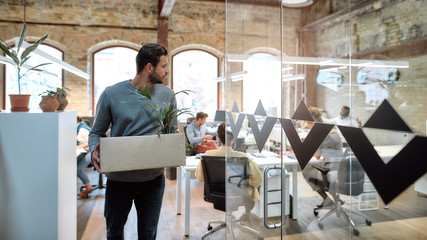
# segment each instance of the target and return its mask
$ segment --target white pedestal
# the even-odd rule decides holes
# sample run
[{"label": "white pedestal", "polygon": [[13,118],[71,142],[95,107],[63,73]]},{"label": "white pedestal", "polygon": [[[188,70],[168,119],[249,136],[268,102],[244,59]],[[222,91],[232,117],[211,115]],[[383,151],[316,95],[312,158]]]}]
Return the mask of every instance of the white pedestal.
[{"label": "white pedestal", "polygon": [[76,156],[75,152],[76,140],[76,111],[71,111],[50,113],[0,113],[0,227],[1,239],[7,240],[12,239],[76,239],[77,224],[76,173]]}]

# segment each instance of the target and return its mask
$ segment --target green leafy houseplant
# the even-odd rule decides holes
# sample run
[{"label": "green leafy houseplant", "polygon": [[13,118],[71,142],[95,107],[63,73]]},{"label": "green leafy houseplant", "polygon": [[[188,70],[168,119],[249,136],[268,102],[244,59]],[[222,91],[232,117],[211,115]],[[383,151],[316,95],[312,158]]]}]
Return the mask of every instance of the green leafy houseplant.
[{"label": "green leafy houseplant", "polygon": [[[146,97],[150,102],[148,103],[155,111],[156,115],[154,120],[158,123],[161,128],[158,133],[158,135],[163,134],[168,134],[172,132],[172,126],[174,119],[183,114],[188,114],[192,115],[192,114],[189,108],[180,108],[173,109],[170,104],[164,103],[165,107],[164,109],[158,105],[151,102],[151,98],[150,90],[146,87],[143,89],[138,89],[135,94]],[[193,92],[190,90],[183,90],[175,93],[174,96],[180,93],[183,93],[189,95],[189,92]]]},{"label": "green leafy houseplant", "polygon": [[56,89],[57,95],[60,95],[66,97],[67,93],[67,91],[71,91],[69,88],[65,87],[60,87],[62,88],[58,88]]},{"label": "green leafy houseplant", "polygon": [[55,112],[57,109],[59,105],[59,103],[57,99],[58,92],[55,90],[45,90],[45,91],[39,94],[39,96],[42,95],[42,99],[39,105],[43,112]]},{"label": "green leafy houseplant", "polygon": [[23,26],[20,35],[16,51],[4,41],[0,38],[0,49],[8,56],[12,59],[17,73],[18,89],[20,95],[21,93],[21,80],[25,75],[31,71],[44,71],[40,67],[51,63],[43,63],[30,68],[23,72],[24,65],[30,58],[30,53],[37,49],[42,42],[48,38],[48,34],[47,34],[28,47],[19,55],[20,48],[26,37],[27,29],[27,24],[23,21]]},{"label": "green leafy houseplant", "polygon": [[54,90],[45,90],[45,91],[39,94],[39,96],[43,95],[48,96],[53,96],[58,95],[58,92]]},{"label": "green leafy houseplant", "polygon": [[67,93],[67,91],[72,91],[69,88],[65,87],[60,87],[62,88],[57,88],[56,91],[57,95],[57,99],[59,103],[58,109],[57,110],[61,111],[65,109],[65,108],[68,104],[68,100],[66,99]]}]

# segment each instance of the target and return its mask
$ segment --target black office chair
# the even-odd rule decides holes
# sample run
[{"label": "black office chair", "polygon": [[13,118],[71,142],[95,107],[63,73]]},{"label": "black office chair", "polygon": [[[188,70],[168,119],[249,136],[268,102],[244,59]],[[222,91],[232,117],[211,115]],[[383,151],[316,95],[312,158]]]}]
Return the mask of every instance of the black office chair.
[{"label": "black office chair", "polygon": [[318,181],[317,179],[310,178],[309,181],[312,182],[321,187],[333,197],[334,204],[332,206],[318,207],[314,208],[314,215],[318,216],[319,211],[323,209],[330,209],[327,213],[318,219],[318,225],[320,229],[323,229],[323,225],[322,220],[335,213],[339,217],[342,215],[350,222],[354,236],[358,236],[359,232],[356,228],[355,223],[349,215],[351,211],[351,216],[356,215],[363,217],[367,225],[371,226],[372,222],[359,212],[342,207],[344,203],[340,198],[340,193],[349,196],[358,196],[363,192],[364,178],[365,174],[363,169],[357,159],[347,154],[342,162],[338,164],[337,178],[335,182],[328,182],[328,174],[330,174],[331,170],[330,168],[313,165],[313,167],[322,173],[322,181]]},{"label": "black office chair", "polygon": [[[249,164],[247,158],[227,157],[227,170],[232,176],[228,178],[228,183],[226,186],[226,157],[212,156],[206,156],[202,156],[201,162],[205,181],[204,180],[205,193],[204,200],[213,203],[214,208],[222,211],[226,211],[226,206],[231,209],[227,209],[227,214],[230,214],[230,220],[231,218],[231,211],[237,210],[239,206],[243,206],[253,208],[254,201],[252,196],[248,194],[249,180]],[[207,231],[202,237],[203,239],[221,229],[228,228],[231,234],[233,232],[231,226],[227,224],[224,220],[218,220],[214,221],[209,221]],[[241,221],[238,219],[232,220],[232,225],[240,228],[258,237],[258,239],[264,239],[260,236],[259,232],[247,226],[239,224],[233,224]],[[220,224],[214,228],[212,228],[211,224]]]},{"label": "black office chair", "polygon": [[183,127],[183,129],[186,141],[186,155],[188,156],[192,156],[196,155],[196,150],[195,152],[196,144],[191,144],[188,139],[186,130],[188,125],[187,125]]}]

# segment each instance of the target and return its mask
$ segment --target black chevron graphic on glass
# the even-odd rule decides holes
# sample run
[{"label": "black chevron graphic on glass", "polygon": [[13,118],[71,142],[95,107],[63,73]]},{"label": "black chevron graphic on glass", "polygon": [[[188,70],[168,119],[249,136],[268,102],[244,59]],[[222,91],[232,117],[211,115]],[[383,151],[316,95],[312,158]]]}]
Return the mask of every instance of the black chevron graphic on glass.
[{"label": "black chevron graphic on glass", "polygon": [[230,127],[231,127],[234,139],[237,139],[245,117],[245,114],[239,114],[237,118],[236,122],[234,122],[233,117],[231,112],[225,112],[227,113],[227,117],[229,121]]},{"label": "black chevron graphic on glass", "polygon": [[247,115],[250,126],[253,132],[253,133],[259,152],[261,152],[263,147],[265,144],[277,120],[277,118],[271,117],[269,117],[268,116],[260,132],[255,118],[254,115]]},{"label": "black chevron graphic on glass", "polygon": [[298,120],[313,121],[315,121],[314,120],[311,115],[306,105],[302,99],[301,101],[297,108],[292,117],[292,119]]},{"label": "black chevron graphic on glass", "polygon": [[238,106],[237,107],[237,103],[235,100],[232,108],[232,112],[239,113],[240,112]]},{"label": "black chevron graphic on glass", "polygon": [[416,136],[397,154],[386,164],[383,161],[364,133],[360,128],[347,127],[343,126],[338,126],[341,132],[376,189],[386,205],[389,203],[415,181],[420,177],[427,172],[427,155],[425,155],[424,150],[427,145],[427,138],[423,136]]},{"label": "black chevron graphic on glass", "polygon": [[293,150],[301,168],[303,170],[326,137],[334,125],[321,123],[315,123],[315,124],[303,142],[302,143],[300,139],[296,130],[293,125],[292,120],[288,119],[279,119]]},{"label": "black chevron graphic on glass", "polygon": [[254,113],[254,115],[267,116],[267,115],[264,108],[262,103],[260,99],[256,109]]},{"label": "black chevron graphic on glass", "polygon": [[382,129],[412,132],[412,131],[408,126],[393,108],[387,100],[384,100],[374,113],[368,120],[363,127],[367,127],[371,128]]}]

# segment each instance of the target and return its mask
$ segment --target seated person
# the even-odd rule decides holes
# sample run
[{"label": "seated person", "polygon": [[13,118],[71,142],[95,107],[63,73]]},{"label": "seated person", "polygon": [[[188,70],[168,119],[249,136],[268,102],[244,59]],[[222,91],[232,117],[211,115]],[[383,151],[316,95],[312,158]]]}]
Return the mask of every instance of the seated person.
[{"label": "seated person", "polygon": [[[210,150],[206,151],[205,155],[210,156],[223,156],[240,157],[244,157],[248,158],[249,162],[250,173],[249,180],[249,185],[252,187],[249,192],[247,196],[253,196],[253,201],[251,201],[245,206],[246,212],[241,218],[242,221],[248,218],[250,214],[250,212],[253,208],[255,204],[255,201],[259,201],[260,199],[259,193],[257,189],[262,183],[262,173],[257,164],[253,161],[250,158],[246,153],[240,152],[233,150],[231,146],[234,140],[231,131],[226,129],[226,124],[222,123],[217,130],[217,135],[221,143],[220,149],[214,150]],[[195,173],[196,178],[200,181],[204,183],[204,178],[202,166],[200,162]],[[227,141],[228,145],[225,145]]]},{"label": "seated person", "polygon": [[82,181],[85,186],[85,190],[78,193],[78,196],[85,198],[88,198],[88,194],[93,190],[93,186],[91,185],[88,177],[85,171],[84,171],[88,166],[90,162],[90,155],[87,154],[88,146],[88,138],[91,128],[83,121],[81,117],[77,116],[77,146],[76,150],[77,154],[77,174],[78,178]]},{"label": "seated person", "polygon": [[359,120],[354,118],[349,115],[350,111],[350,108],[347,106],[343,106],[340,111],[340,115],[334,118],[329,121],[330,123],[345,126],[360,127],[361,123]]},{"label": "seated person", "polygon": [[208,116],[208,114],[202,112],[198,112],[194,121],[187,126],[186,131],[186,135],[190,144],[196,144],[196,148],[195,149],[196,153],[204,153],[208,150],[214,149],[218,149],[218,147],[213,139],[215,134],[211,134],[207,133],[207,129],[205,123]]},{"label": "seated person", "polygon": [[[328,179],[330,183],[337,178],[337,171],[339,164],[343,157],[343,145],[339,134],[335,128],[333,128],[322,143],[317,151],[314,155],[318,160],[322,155],[324,159],[323,162],[314,164],[313,165],[317,165],[330,168],[331,170],[328,174]],[[324,181],[321,172],[316,169],[312,167],[312,165],[307,165],[303,171],[303,176],[314,191],[318,192],[323,199],[322,203],[316,205],[319,209],[324,206],[328,206],[333,204],[333,202],[328,196],[323,188],[308,180],[311,178],[315,179],[319,181]],[[310,112],[315,122],[323,122],[320,111],[314,108],[309,108],[309,112]],[[307,128],[311,129],[314,126],[314,122],[307,122]]]}]

